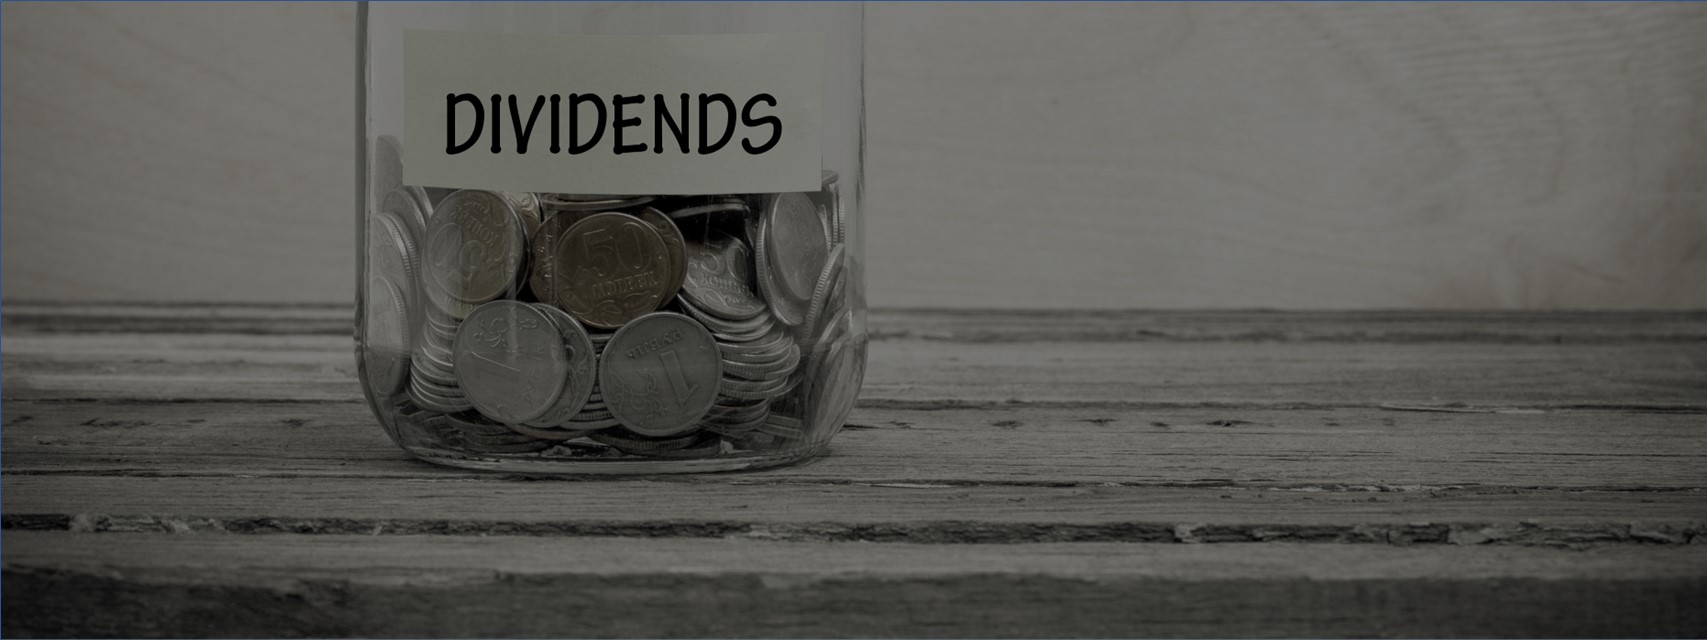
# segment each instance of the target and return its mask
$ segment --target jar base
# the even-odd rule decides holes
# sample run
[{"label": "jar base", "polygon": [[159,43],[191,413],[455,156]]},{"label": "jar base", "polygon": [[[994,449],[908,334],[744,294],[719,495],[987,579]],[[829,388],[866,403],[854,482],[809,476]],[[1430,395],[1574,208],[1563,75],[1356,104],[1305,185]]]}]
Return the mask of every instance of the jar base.
[{"label": "jar base", "polygon": [[626,476],[707,473],[764,469],[800,463],[816,457],[826,449],[825,444],[786,451],[744,453],[692,459],[667,459],[632,457],[614,458],[562,458],[523,454],[478,454],[415,446],[404,447],[410,454],[423,461],[456,468],[529,475],[554,476]]}]

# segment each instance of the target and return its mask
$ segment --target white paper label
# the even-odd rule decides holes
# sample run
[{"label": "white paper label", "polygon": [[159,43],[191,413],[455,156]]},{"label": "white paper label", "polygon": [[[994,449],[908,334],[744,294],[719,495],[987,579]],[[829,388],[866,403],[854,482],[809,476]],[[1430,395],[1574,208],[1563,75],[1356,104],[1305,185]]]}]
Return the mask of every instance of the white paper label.
[{"label": "white paper label", "polygon": [[407,30],[404,35],[404,181],[409,184],[437,187],[591,194],[692,194],[815,191],[820,188],[824,40],[818,32],[723,35],[608,35],[502,34]]}]

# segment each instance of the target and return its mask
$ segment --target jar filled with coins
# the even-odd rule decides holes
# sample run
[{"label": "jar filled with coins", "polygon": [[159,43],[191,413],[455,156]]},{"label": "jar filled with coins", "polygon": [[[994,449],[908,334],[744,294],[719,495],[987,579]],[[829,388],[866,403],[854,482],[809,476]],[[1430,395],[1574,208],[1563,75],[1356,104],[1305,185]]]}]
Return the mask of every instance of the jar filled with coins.
[{"label": "jar filled with coins", "polygon": [[358,278],[357,359],[362,387],[382,427],[397,444],[420,459],[453,466],[527,473],[605,474],[696,472],[768,467],[803,460],[821,452],[845,422],[864,376],[866,345],[860,213],[863,149],[863,7],[849,3],[362,3],[360,28]]}]

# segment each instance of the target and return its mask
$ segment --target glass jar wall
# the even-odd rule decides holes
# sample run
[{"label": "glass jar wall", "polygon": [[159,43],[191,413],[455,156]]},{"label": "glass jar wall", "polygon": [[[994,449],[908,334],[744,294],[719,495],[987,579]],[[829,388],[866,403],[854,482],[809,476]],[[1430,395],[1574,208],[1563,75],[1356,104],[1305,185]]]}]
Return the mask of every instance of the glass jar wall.
[{"label": "glass jar wall", "polygon": [[[741,470],[799,461],[820,452],[845,422],[861,384],[866,358],[865,304],[862,292],[863,10],[857,3],[363,3],[360,30],[357,357],[362,388],[386,434],[421,460],[466,467],[527,473],[611,474]],[[822,55],[815,57],[811,116],[778,120],[777,137],[816,133],[809,184],[782,191],[750,191],[746,185],[776,183],[769,175],[739,175],[765,149],[763,109],[779,100],[730,98],[726,141],[704,113],[722,106],[714,93],[658,93],[653,100],[662,120],[628,128],[651,148],[626,158],[591,151],[567,165],[563,150],[588,140],[586,126],[558,141],[560,101],[584,107],[595,99],[564,95],[436,94],[420,100],[405,91],[406,65],[422,62],[408,33],[472,34],[485,47],[535,36],[624,36],[592,42],[594,55],[528,57],[525,64],[478,70],[500,84],[506,76],[639,63],[615,57],[648,35],[723,37],[709,43],[735,49],[771,34],[809,34]],[[428,165],[451,158],[464,145],[468,162],[488,162],[501,154],[501,139],[515,165],[500,172]],[[440,109],[462,130],[406,126],[406,111]],[[599,99],[596,124],[633,123],[619,105]],[[668,76],[668,55],[693,57],[695,50],[671,51],[633,73]],[[524,132],[540,134],[532,156],[512,155]],[[534,188],[517,189],[516,175],[538,173]],[[729,78],[764,75],[763,69],[728,69]],[[554,181],[559,167],[596,168]]]}]

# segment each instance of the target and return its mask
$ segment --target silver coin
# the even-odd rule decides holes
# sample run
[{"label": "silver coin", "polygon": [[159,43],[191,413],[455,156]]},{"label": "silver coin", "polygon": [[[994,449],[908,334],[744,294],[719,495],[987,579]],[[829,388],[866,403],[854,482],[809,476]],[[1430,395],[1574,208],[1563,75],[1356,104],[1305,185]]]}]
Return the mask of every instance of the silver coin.
[{"label": "silver coin", "polygon": [[686,316],[667,312],[655,312],[633,320],[616,332],[607,348],[601,364],[600,383],[605,401],[611,413],[629,429],[646,436],[670,436],[690,431],[715,400],[722,375],[721,362],[715,341],[704,327]]},{"label": "silver coin", "polygon": [[400,187],[383,196],[379,211],[395,216],[403,223],[413,244],[419,246],[425,239],[426,211],[421,208],[424,202],[411,195],[408,187]]},{"label": "silver coin", "polygon": [[779,379],[792,374],[801,360],[800,350],[796,348],[790,348],[785,357],[768,363],[746,363],[724,360],[724,366],[726,378],[754,381],[765,381]]},{"label": "silver coin", "polygon": [[514,209],[524,224],[524,231],[529,237],[539,228],[542,219],[540,202],[536,195],[530,192],[507,192],[496,192],[507,201]]},{"label": "silver coin", "polygon": [[845,211],[840,194],[839,187],[832,184],[828,189],[830,196],[829,210],[830,214],[830,236],[833,243],[841,244],[846,243],[846,218]]},{"label": "silver coin", "polygon": [[470,403],[485,416],[502,423],[520,423],[535,419],[551,410],[563,392],[563,382],[569,371],[562,335],[556,324],[534,305],[515,301],[501,300],[484,304],[466,318],[459,329],[453,349],[456,376]]},{"label": "silver coin", "polygon": [[576,414],[573,419],[579,422],[593,422],[614,419],[616,419],[615,415],[607,409],[605,410],[593,410],[584,408],[581,412]]},{"label": "silver coin", "polygon": [[581,412],[590,402],[597,380],[598,354],[583,326],[565,311],[550,305],[536,304],[535,306],[557,325],[563,341],[563,350],[568,363],[562,394],[551,412],[553,416],[560,416],[560,421]]},{"label": "silver coin", "polygon": [[793,343],[788,334],[780,329],[773,327],[770,335],[748,343],[735,344],[731,343],[719,343],[718,349],[725,359],[737,356],[746,357],[775,357]]},{"label": "silver coin", "polygon": [[674,299],[681,288],[686,277],[686,240],[675,223],[656,209],[648,207],[636,211],[635,216],[653,226],[667,247],[670,260],[672,279],[668,288],[668,295],[659,304],[658,308],[664,307],[670,300]]},{"label": "silver coin", "polygon": [[[401,218],[387,211],[382,211],[368,217],[366,235],[368,268],[370,277],[379,277],[399,286],[404,292],[406,299],[412,299],[411,292],[418,267],[418,254],[411,233]],[[395,194],[406,201],[406,196]],[[388,198],[387,205],[392,201]]]},{"label": "silver coin", "polygon": [[401,290],[397,285],[382,279],[372,279],[366,291],[364,314],[363,356],[366,378],[371,389],[380,395],[391,396],[403,391],[410,367],[410,343],[407,322],[409,311]]},{"label": "silver coin", "polygon": [[683,436],[647,438],[642,435],[604,432],[589,436],[593,440],[614,447],[626,453],[642,454],[686,448],[700,443],[703,436],[697,433]]},{"label": "silver coin", "polygon": [[614,418],[609,418],[597,420],[584,420],[577,418],[568,421],[561,426],[568,429],[597,430],[621,426],[621,422]]},{"label": "silver coin", "polygon": [[420,378],[411,378],[408,389],[409,398],[415,403],[425,409],[445,413],[452,413],[466,410],[473,407],[464,399],[444,396],[422,389]]},{"label": "silver coin", "polygon": [[512,441],[526,439],[511,430],[505,425],[499,422],[492,421],[479,414],[459,414],[445,415],[447,424],[466,435],[511,439]]},{"label": "silver coin", "polygon": [[700,241],[691,240],[686,244],[687,268],[681,291],[682,297],[703,311],[730,320],[747,320],[762,314],[766,308],[765,303],[756,296],[750,284],[754,267],[752,250],[739,238],[718,232],[710,232]]},{"label": "silver coin", "polygon": [[808,302],[791,297],[782,291],[773,274],[772,263],[767,247],[768,225],[761,220],[749,222],[748,228],[755,252],[755,279],[760,298],[764,300],[775,318],[784,325],[796,326],[803,322]]},{"label": "silver coin", "polygon": [[[443,401],[454,401],[460,403],[466,401],[466,396],[460,388],[454,384],[448,384],[437,381],[431,377],[424,375],[415,375],[410,378],[410,385],[420,392]],[[422,371],[418,370],[414,373],[418,374]]]},{"label": "silver coin", "polygon": [[538,195],[543,209],[554,211],[610,211],[628,208],[645,204],[654,200],[655,196],[632,196],[593,194],[569,194],[548,193]]},{"label": "silver coin", "polygon": [[703,324],[715,334],[757,334],[752,339],[766,334],[775,323],[774,319],[767,314],[761,314],[747,320],[728,320],[702,310],[679,295],[676,302],[688,315]]},{"label": "silver coin", "polygon": [[810,416],[809,424],[815,429],[824,430],[838,428],[849,414],[857,398],[865,370],[865,357],[852,332],[852,313],[844,311],[830,322],[818,344],[822,349],[809,360],[810,368],[805,374],[803,404]]},{"label": "silver coin", "polygon": [[432,362],[430,358],[421,357],[415,359],[412,371],[414,376],[426,383],[431,383],[435,388],[443,390],[440,395],[456,394],[461,395],[459,383],[452,369],[441,366]]},{"label": "silver coin", "polygon": [[461,447],[465,452],[487,454],[535,454],[557,445],[556,441],[533,439],[519,444],[505,444],[495,445],[464,441]]},{"label": "silver coin", "polygon": [[818,275],[828,255],[827,236],[815,206],[808,197],[800,193],[785,193],[770,198],[762,220],[767,241],[765,248],[769,258],[773,282],[780,285],[780,292],[800,301],[809,301]]},{"label": "silver coin", "polygon": [[730,363],[766,367],[780,367],[785,360],[792,357],[800,349],[790,340],[785,340],[781,345],[770,350],[761,352],[747,353],[734,352],[720,349],[720,353],[726,363]]},{"label": "silver coin", "polygon": [[666,215],[672,219],[680,219],[703,215],[726,213],[749,213],[750,209],[744,203],[734,202],[718,203],[682,208],[670,212]]},{"label": "silver coin", "polygon": [[831,304],[830,295],[835,288],[835,281],[844,274],[845,244],[836,244],[832,248],[817,280],[806,317],[801,327],[811,335],[815,335],[818,329],[818,322],[826,318],[825,312]]},{"label": "silver coin", "polygon": [[576,430],[552,428],[537,428],[524,425],[511,424],[507,426],[517,433],[541,439],[561,441],[570,440],[587,436],[598,432],[594,430]]},{"label": "silver coin", "polygon": [[489,191],[463,190],[450,195],[435,209],[428,225],[427,243],[424,249],[423,283],[429,300],[452,317],[461,318],[472,312],[474,306],[513,292],[524,257],[526,244],[521,221],[514,209],[501,197]]},{"label": "silver coin", "polygon": [[718,394],[731,398],[741,400],[774,400],[786,394],[794,388],[799,380],[795,378],[787,378],[769,384],[765,386],[753,386],[742,384],[738,386],[731,379],[724,379]]},{"label": "silver coin", "polygon": [[709,422],[717,422],[736,423],[761,418],[770,412],[770,403],[762,402],[755,402],[748,405],[730,408],[716,405],[708,412],[704,419]]}]

